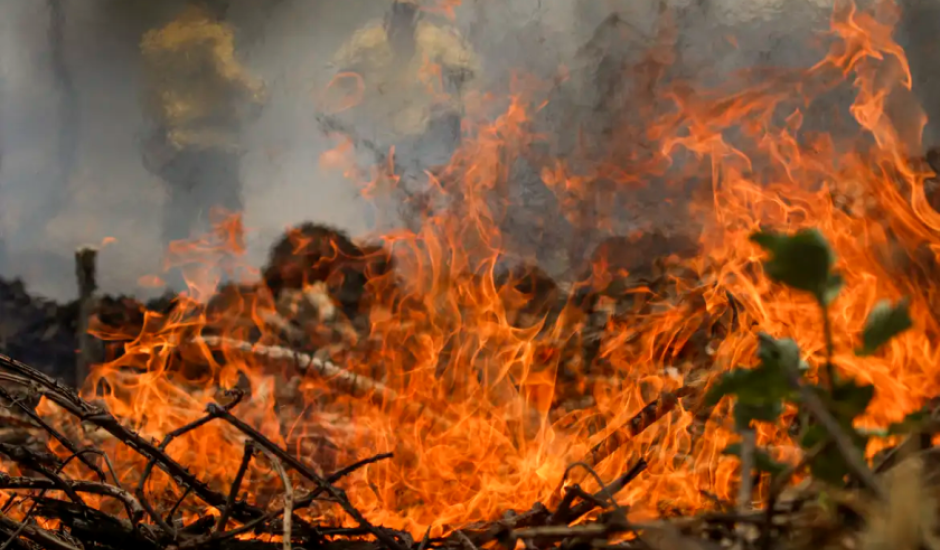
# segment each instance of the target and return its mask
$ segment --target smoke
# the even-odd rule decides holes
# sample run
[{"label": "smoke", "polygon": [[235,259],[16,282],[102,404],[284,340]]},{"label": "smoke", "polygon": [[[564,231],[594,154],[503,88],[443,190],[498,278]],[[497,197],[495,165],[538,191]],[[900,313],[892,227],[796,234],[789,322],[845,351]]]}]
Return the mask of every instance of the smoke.
[{"label": "smoke", "polygon": [[[57,0],[61,7],[61,63],[53,35],[55,1],[5,0],[0,8],[0,254],[0,275],[25,278],[32,291],[60,299],[74,296],[72,253],[77,246],[116,239],[100,253],[99,283],[104,292],[149,293],[138,285],[139,277],[160,272],[163,247],[160,241],[161,210],[166,198],[163,183],[143,168],[138,141],[145,126],[140,107],[139,39],[144,31],[166,22],[183,4],[183,0]],[[318,165],[319,154],[333,146],[317,126],[314,95],[332,77],[326,63],[342,42],[357,28],[383,15],[389,4],[383,1],[242,0],[234,3],[229,17],[239,30],[239,54],[251,72],[265,80],[271,97],[260,118],[245,130],[248,150],[242,161],[246,225],[250,232],[248,260],[259,266],[269,245],[287,225],[307,220],[329,223],[359,234],[370,229],[369,210],[343,175],[324,171]],[[636,32],[618,47],[641,53],[655,37],[660,3],[623,1],[464,0],[457,13],[457,25],[482,57],[484,86],[498,93],[507,90],[514,69],[551,77],[562,63],[578,73],[578,49],[610,13],[617,10]],[[822,0],[670,0],[678,15],[677,56],[686,73],[718,76],[755,65],[804,66],[819,59],[817,33],[825,28],[831,7]],[[938,79],[931,59],[938,16],[923,17],[929,3],[925,0],[901,23],[902,41],[910,50],[918,93],[935,99]],[[73,92],[62,88],[62,70],[67,71]],[[589,85],[583,82],[580,96],[589,97]]]},{"label": "smoke", "polygon": [[[3,16],[0,92],[0,140],[2,152],[0,179],[0,275],[23,278],[33,292],[64,299],[74,296],[72,252],[80,245],[105,243],[100,255],[99,286],[106,292],[153,294],[137,285],[140,277],[161,272],[164,245],[160,242],[161,211],[167,196],[162,182],[143,168],[139,142],[146,127],[141,112],[139,40],[146,30],[166,23],[185,3],[181,0],[154,3],[147,0],[61,0],[63,66],[71,78],[74,94],[64,99],[58,76],[57,49],[50,39],[50,26],[56,23],[48,2],[11,0],[0,6]],[[356,233],[366,229],[356,191],[338,174],[323,173],[317,166],[318,154],[330,146],[314,122],[314,91],[325,83],[327,60],[343,39],[365,21],[382,13],[384,6],[368,1],[343,2],[343,10],[328,2],[250,0],[235,3],[230,15],[239,32],[240,55],[249,70],[266,81],[271,99],[260,119],[245,131],[250,149],[242,161],[247,226],[252,230],[248,260],[258,266],[264,259],[268,244],[288,225],[308,218],[334,224]],[[75,134],[75,155],[63,151],[63,136]],[[71,101],[78,113],[61,109]]]}]

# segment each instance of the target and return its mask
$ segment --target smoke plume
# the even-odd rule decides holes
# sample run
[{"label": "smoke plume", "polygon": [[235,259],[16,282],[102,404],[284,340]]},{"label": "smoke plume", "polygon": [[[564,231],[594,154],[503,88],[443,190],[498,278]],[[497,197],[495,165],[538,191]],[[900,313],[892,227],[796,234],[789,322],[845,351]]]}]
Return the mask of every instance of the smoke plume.
[{"label": "smoke plume", "polygon": [[[105,292],[149,293],[137,280],[161,270],[160,218],[165,196],[164,184],[143,168],[138,144],[144,124],[140,106],[140,36],[147,30],[167,22],[183,6],[184,0],[6,0],[0,8],[0,251],[0,276],[24,278],[33,291],[61,299],[74,295],[72,254],[77,245],[107,243],[100,254],[100,285]],[[369,1],[245,0],[234,2],[229,17],[238,30],[239,55],[249,70],[265,80],[271,96],[260,118],[244,131],[249,149],[242,162],[250,261],[259,266],[269,245],[287,225],[307,220],[331,223],[358,235],[369,230],[368,210],[349,181],[318,166],[318,155],[334,145],[317,126],[315,94],[332,76],[327,66],[330,56],[355,29],[383,15],[390,2]],[[654,41],[662,3],[622,1],[465,0],[457,10],[457,25],[482,58],[484,87],[497,93],[506,92],[514,70],[523,70],[549,79],[563,63],[577,76],[584,62],[578,51],[610,14],[617,11],[630,30],[629,39],[616,43],[623,56],[640,55]],[[823,0],[668,0],[678,25],[674,48],[679,74],[691,77],[701,74],[714,78],[751,66],[804,66],[819,59],[820,32],[826,29],[831,5]],[[910,53],[918,96],[936,99],[939,80],[934,60],[940,16],[935,2],[911,0],[899,28],[900,40]],[[574,101],[563,109],[577,109],[592,101],[592,84],[585,79],[572,85]],[[940,116],[940,101],[924,105],[928,114]],[[936,139],[938,130],[930,125],[927,140]],[[558,132],[566,130],[559,113]]]}]

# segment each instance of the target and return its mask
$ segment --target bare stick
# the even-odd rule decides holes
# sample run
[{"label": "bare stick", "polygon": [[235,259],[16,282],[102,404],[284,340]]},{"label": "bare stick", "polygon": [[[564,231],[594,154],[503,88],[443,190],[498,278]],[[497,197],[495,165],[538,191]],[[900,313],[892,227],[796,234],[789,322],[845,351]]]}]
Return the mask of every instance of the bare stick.
[{"label": "bare stick", "polygon": [[384,460],[393,458],[393,453],[381,453],[356,462],[340,469],[326,478],[328,482],[335,483],[344,477],[368,465]]},{"label": "bare stick", "polygon": [[570,515],[564,518],[560,518],[566,523],[574,522],[595,508],[595,502],[598,500],[605,500],[609,501],[628,484],[641,474],[647,468],[648,464],[645,459],[640,459],[637,463],[632,466],[628,471],[608,485],[599,489],[595,494],[595,501],[587,501],[580,503],[571,509]]},{"label": "bare stick", "polygon": [[[224,337],[210,336],[203,336],[192,340],[198,344],[202,343],[210,347],[223,347],[227,349],[233,349],[278,361],[292,362],[301,372],[312,372],[329,381],[337,389],[353,396],[368,395],[375,404],[381,405],[399,400],[399,393],[381,383],[364,376],[357,375],[328,361],[324,361],[311,355],[295,351],[289,348],[278,346],[256,345],[249,342]],[[445,427],[451,426],[451,422],[422,408],[420,404],[407,400],[402,400],[404,406],[415,415],[423,414],[435,420]]]},{"label": "bare stick", "polygon": [[283,550],[291,550],[292,524],[291,525],[292,515],[293,493],[292,484],[280,460],[268,451],[264,451],[282,482],[284,489],[283,528]]},{"label": "bare stick", "polygon": [[145,491],[141,488],[137,488],[136,493],[137,498],[146,513],[161,530],[165,534],[174,542],[177,538],[178,534],[176,530],[164,520],[157,510],[152,506],[146,498]]},{"label": "bare stick", "polygon": [[254,443],[250,440],[246,440],[244,447],[244,452],[243,457],[231,486],[229,494],[224,508],[214,530],[217,533],[222,532],[230,517],[240,489],[243,477],[247,470],[249,463],[254,452]]},{"label": "bare stick", "polygon": [[[208,414],[200,418],[168,433],[161,442],[157,449],[164,451],[174,439],[201,427],[207,424],[217,417],[211,414]],[[144,469],[138,484],[137,491],[143,491],[147,480],[151,474],[153,468],[158,460],[154,457],[149,460]],[[244,396],[244,392],[238,391],[234,393],[233,400],[225,406],[226,410],[230,410],[239,404]]]},{"label": "bare stick", "polygon": [[[223,533],[206,535],[202,537],[183,542],[180,546],[181,550],[196,548],[210,541],[217,543],[251,531],[259,527],[286,512],[287,503],[284,507],[271,511],[260,517],[252,520],[239,527]],[[385,453],[359,461],[336,472],[327,477],[328,483],[334,483],[357,469],[378,461],[392,457],[392,453]],[[318,490],[305,497],[291,503],[292,511],[310,505],[321,492]],[[368,530],[360,529],[364,533],[368,533]]]},{"label": "bare stick", "polygon": [[518,529],[511,532],[510,535],[513,539],[528,539],[535,538],[564,539],[574,537],[600,538],[608,535],[617,530],[610,526],[602,524],[589,524],[591,525],[566,526],[568,525],[548,526]]},{"label": "bare stick", "polygon": [[9,401],[19,409],[65,447],[70,452],[76,455],[80,461],[81,461],[98,476],[99,480],[103,482],[106,478],[103,471],[90,459],[86,455],[86,453],[80,453],[77,447],[74,443],[49,424],[37,414],[34,410],[24,403],[22,399],[11,394],[2,387],[0,387],[0,397]]},{"label": "bare stick", "polygon": [[176,502],[167,514],[164,520],[168,523],[171,523],[175,514],[183,502],[189,495],[191,492],[191,487],[186,487],[182,495]]},{"label": "bare stick", "polygon": [[278,346],[257,345],[247,342],[229,338],[210,336],[204,336],[196,340],[213,347],[223,347],[247,352],[277,360],[295,361],[299,369],[303,371],[313,371],[324,378],[330,379],[338,389],[355,396],[370,394],[376,395],[379,401],[395,401],[399,396],[395,391],[380,383],[362,376],[358,376],[327,361],[323,361],[308,354],[300,353],[290,349]]},{"label": "bare stick", "polygon": [[629,441],[643,432],[675,409],[679,402],[680,398],[687,396],[692,391],[688,388],[681,388],[675,392],[665,392],[656,399],[645,406],[625,423],[623,427],[613,432],[606,438],[592,448],[589,456],[584,459],[585,463],[595,466],[610,456]]},{"label": "bare stick", "polygon": [[[753,479],[752,472],[754,468],[756,445],[756,435],[755,430],[749,427],[741,431],[742,438],[741,449],[741,478],[739,487],[737,508],[739,513],[744,514],[751,510],[752,506]],[[739,524],[736,528],[738,539],[736,543],[737,548],[743,548],[747,531],[743,525]]]},{"label": "bare stick", "polygon": [[[45,374],[20,362],[0,354],[0,369],[11,372],[0,372],[0,381],[5,381],[32,388],[71,414],[104,430],[147,459],[151,459],[179,485],[192,488],[194,494],[213,507],[221,509],[227,499],[224,495],[213,490],[206,484],[152,443],[135,432],[125,427],[107,410],[84,401],[76,393]],[[244,502],[236,503],[235,517],[241,521],[248,521],[265,515],[263,511]]]},{"label": "bare stick", "polygon": [[0,454],[5,455],[18,464],[36,472],[46,478],[59,490],[63,492],[74,502],[81,507],[86,507],[85,502],[62,477],[58,475],[58,471],[52,471],[46,467],[41,456],[31,451],[27,448],[23,446],[17,446],[4,443],[0,443]]},{"label": "bare stick", "polygon": [[459,541],[461,543],[465,550],[479,550],[467,536],[463,532],[458,530],[455,534]]},{"label": "bare stick", "polygon": [[[87,481],[65,481],[73,491],[78,492],[108,496],[122,501],[132,512],[131,521],[137,521],[143,515],[144,511],[139,502],[130,493],[117,487],[103,483]],[[59,486],[51,480],[38,478],[10,476],[4,473],[0,473],[0,489],[59,490]]]},{"label": "bare stick", "polygon": [[[64,546],[57,546],[58,539],[45,531],[34,527],[29,523],[38,503],[38,499],[42,498],[48,490],[43,488],[36,499],[34,498],[22,521],[17,526],[17,522],[10,520],[13,525],[6,523],[5,528],[13,530],[8,539],[0,546],[0,550],[6,550],[22,536],[34,541],[38,542],[48,536],[53,538],[46,546],[53,550],[79,550],[63,542]],[[60,466],[56,469],[56,474],[60,473],[71,461],[85,451],[79,451],[79,453],[74,453],[62,462]],[[4,526],[4,521],[8,519],[4,513],[0,513],[0,526]],[[5,356],[0,355],[0,360]]]},{"label": "bare stick", "polygon": [[273,454],[311,481],[317,484],[319,490],[328,493],[339,504],[341,508],[363,528],[367,530],[387,547],[393,550],[406,550],[399,542],[382,530],[375,527],[350,503],[344,492],[338,489],[324,479],[302,462],[276,445],[272,441],[256,430],[216,404],[210,403],[207,407],[207,411],[226,421],[243,433],[257,442],[260,446]]},{"label": "bare stick", "polygon": [[30,525],[25,521],[21,523],[14,520],[4,515],[0,515],[0,526],[13,530],[13,535],[3,547],[22,536],[50,550],[79,550],[78,548],[60,539],[49,532],[34,525]]},{"label": "bare stick", "polygon": [[99,348],[97,340],[89,334],[89,323],[95,307],[95,293],[97,289],[96,276],[96,267],[97,249],[90,247],[82,247],[75,252],[76,272],[79,296],[78,335],[78,355],[76,364],[75,387],[81,387],[89,373],[90,367],[100,359]]},{"label": "bare stick", "polygon": [[[335,472],[326,477],[326,481],[331,484],[334,484],[343,478],[361,468],[374,463],[394,457],[393,453],[383,453],[358,461]],[[319,490],[309,495],[299,499],[293,505],[293,509],[300,509],[308,506],[314,502],[319,494]]]},{"label": "bare stick", "polygon": [[549,511],[542,503],[536,502],[530,509],[524,512],[483,524],[470,525],[461,529],[478,547],[485,546],[489,543],[498,539],[513,529],[538,525],[543,525],[551,515]]},{"label": "bare stick", "polygon": [[862,455],[846,433],[841,428],[836,420],[826,408],[820,397],[807,386],[799,381],[799,373],[792,369],[788,374],[790,385],[799,391],[802,402],[810,412],[829,434],[845,460],[849,468],[859,481],[882,501],[887,501],[887,495],[866,463]]}]

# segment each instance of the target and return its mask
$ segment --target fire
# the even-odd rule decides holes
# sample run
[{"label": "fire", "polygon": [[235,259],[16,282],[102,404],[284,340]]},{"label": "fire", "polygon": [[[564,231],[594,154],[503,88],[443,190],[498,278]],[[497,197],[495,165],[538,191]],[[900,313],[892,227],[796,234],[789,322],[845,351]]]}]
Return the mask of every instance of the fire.
[{"label": "fire", "polygon": [[[759,331],[797,339],[810,365],[819,365],[825,346],[822,320],[810,300],[771,283],[760,273],[761,254],[747,237],[762,225],[789,231],[817,226],[836,248],[846,287],[829,314],[835,336],[835,364],[842,373],[875,384],[878,393],[862,422],[869,427],[884,426],[918,407],[940,390],[931,366],[940,361],[933,289],[903,267],[916,260],[916,250],[940,251],[940,215],[928,206],[923,182],[933,174],[912,160],[922,115],[898,107],[910,101],[911,76],[903,51],[891,37],[896,10],[885,0],[869,13],[842,4],[832,14],[832,49],[809,69],[741,72],[719,89],[674,83],[658,98],[646,98],[643,125],[618,128],[617,135],[655,145],[644,154],[585,155],[575,166],[534,152],[553,138],[537,132],[537,112],[546,104],[545,89],[519,77],[501,115],[490,121],[483,115],[493,105],[477,97],[479,109],[470,109],[464,132],[468,136],[445,169],[432,173],[422,226],[383,236],[397,259],[398,281],[386,277],[369,281],[378,296],[366,338],[346,334],[341,345],[324,348],[318,359],[369,382],[342,388],[310,369],[291,386],[285,382],[299,370],[290,361],[273,361],[236,343],[257,342],[256,350],[281,343],[269,317],[277,310],[272,295],[252,284],[257,275],[238,263],[244,250],[242,226],[236,214],[218,219],[217,230],[205,239],[175,244],[169,256],[184,266],[191,287],[178,306],[166,315],[150,312],[121,357],[98,366],[84,384],[86,398],[102,400],[110,411],[144,436],[159,441],[178,428],[202,417],[210,403],[227,403],[236,387],[247,395],[232,413],[324,474],[383,451],[395,457],[369,465],[341,482],[352,503],[374,524],[432,536],[558,499],[566,482],[594,482],[577,471],[566,472],[575,461],[586,463],[605,481],[645,457],[650,467],[616,496],[637,517],[712,507],[712,498],[733,499],[737,462],[720,454],[735,437],[721,411],[703,411],[696,398],[715,373],[753,362]],[[602,178],[617,183],[613,193],[631,193],[648,174],[678,186],[691,175],[707,179],[711,186],[688,204],[687,219],[701,230],[693,236],[700,252],[692,259],[668,258],[660,282],[629,287],[635,312],[609,317],[592,363],[580,354],[590,320],[572,301],[562,310],[518,313],[537,298],[498,277],[512,236],[500,231],[511,205],[512,167],[519,158],[537,166],[543,183],[557,195],[565,217],[575,226],[589,224],[600,230],[611,225],[582,211]],[[166,452],[223,492],[240,466],[244,436],[222,421],[174,438]],[[909,297],[915,326],[878,357],[859,359],[853,353],[867,313],[879,299]],[[850,112],[859,127],[852,135],[836,135],[802,130],[819,96],[847,82],[856,92]],[[372,197],[398,180],[385,166],[362,170],[351,161],[352,142],[343,140],[322,159],[325,166],[340,170]],[[243,480],[252,501],[261,506],[278,497],[280,481],[265,461],[252,461]],[[133,487],[143,469],[142,460],[117,442],[102,441],[121,479]],[[603,288],[636,273],[613,264],[616,258],[596,258],[581,286]],[[795,452],[784,427],[760,426],[757,443],[778,449],[779,459],[795,460]],[[154,471],[146,488],[167,509],[185,492],[162,472]],[[662,51],[644,60],[644,75],[658,79],[654,64],[670,60]],[[347,524],[342,512],[325,505],[307,512]],[[218,296],[214,290],[223,278],[244,284]],[[53,404],[43,401],[41,413],[60,422]],[[899,260],[889,252],[898,248],[911,257]],[[425,67],[434,94],[434,67]],[[351,108],[357,98],[341,103],[337,109]]]}]

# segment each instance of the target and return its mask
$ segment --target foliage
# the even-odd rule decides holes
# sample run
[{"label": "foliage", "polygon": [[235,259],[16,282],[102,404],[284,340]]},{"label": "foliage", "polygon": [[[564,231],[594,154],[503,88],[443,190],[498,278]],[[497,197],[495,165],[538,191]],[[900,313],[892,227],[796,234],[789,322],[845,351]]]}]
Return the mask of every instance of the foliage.
[{"label": "foliage", "polygon": [[809,292],[822,304],[827,304],[834,300],[843,284],[841,276],[831,271],[836,257],[822,234],[816,230],[803,230],[791,236],[770,232],[757,232],[750,239],[771,254],[770,258],[764,262],[765,273],[772,279],[795,289]]},{"label": "foliage", "polygon": [[[802,413],[801,390],[816,394],[839,427],[859,450],[864,450],[869,437],[853,427],[854,420],[864,413],[874,395],[874,386],[838,378],[832,368],[832,337],[827,308],[837,297],[843,281],[841,276],[833,270],[836,257],[823,235],[817,230],[804,230],[791,235],[762,231],[750,238],[770,255],[763,265],[765,274],[773,280],[796,290],[810,293],[819,305],[823,316],[823,327],[828,345],[826,363],[830,373],[829,385],[813,384],[802,375],[807,370],[797,343],[789,338],[777,339],[765,334],[759,334],[758,366],[750,369],[737,368],[725,373],[709,390],[705,402],[714,406],[726,396],[734,397],[733,417],[737,431],[750,430],[754,422],[772,422],[778,419],[786,404],[795,405]],[[850,471],[843,451],[830,443],[833,436],[820,424],[806,422],[798,438],[800,446],[806,451],[813,450],[808,465],[814,478],[835,484],[843,484]],[[857,353],[861,356],[873,354],[894,337],[911,327],[907,301],[903,300],[894,305],[887,301],[880,302],[869,315]],[[784,466],[772,460],[766,451],[754,449],[754,467],[773,476],[786,475]],[[888,432],[897,433],[914,429],[922,417],[916,413],[893,427]],[[741,456],[741,442],[724,449],[726,454]]]},{"label": "foliage", "polygon": [[856,351],[860,355],[871,355],[896,335],[910,328],[913,325],[908,313],[908,305],[906,299],[893,306],[889,301],[883,300],[876,305],[871,312],[863,332],[863,345]]}]

